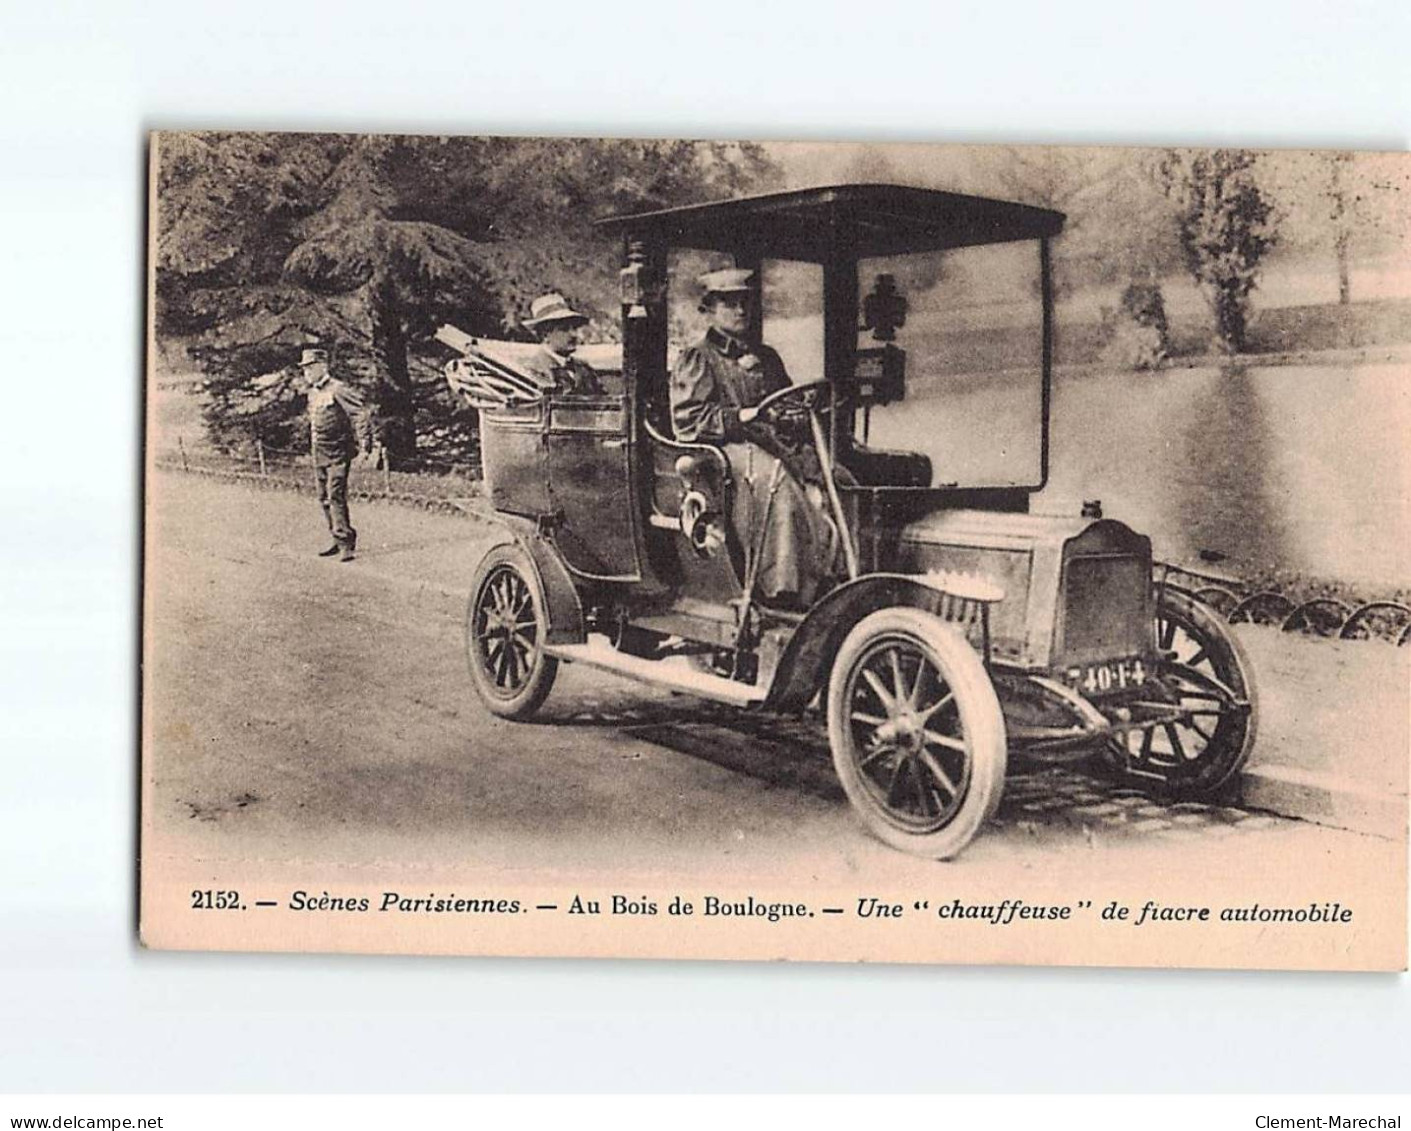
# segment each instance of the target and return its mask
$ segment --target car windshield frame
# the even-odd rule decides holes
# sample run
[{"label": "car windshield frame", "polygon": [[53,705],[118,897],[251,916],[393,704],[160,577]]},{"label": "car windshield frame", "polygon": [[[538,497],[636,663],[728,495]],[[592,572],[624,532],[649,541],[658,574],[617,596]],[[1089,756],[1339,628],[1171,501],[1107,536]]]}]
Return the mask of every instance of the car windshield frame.
[{"label": "car windshield frame", "polygon": [[[1039,244],[1042,323],[1039,477],[1036,483],[990,488],[955,488],[959,492],[1029,494],[1042,489],[1048,481],[1053,327],[1053,297],[1050,242],[1063,228],[1063,213],[1019,203],[899,185],[855,184],[804,189],[609,217],[597,222],[600,229],[622,236],[623,371],[643,419],[660,417],[659,387],[666,381],[668,252],[687,249],[730,254],[736,266],[759,272],[767,258],[818,263],[823,266],[824,377],[830,381],[856,372],[861,295],[858,266],[864,260],[931,251],[1033,240]],[[830,414],[829,447],[836,458],[840,439],[837,414]],[[882,490],[942,491],[950,488],[895,487]],[[757,339],[762,303],[757,303],[753,336]],[[844,444],[852,441],[855,425],[850,419]]]},{"label": "car windshield frame", "polygon": [[[905,353],[904,396],[888,403],[858,406],[851,414],[853,440],[862,446],[924,453],[934,464],[932,490],[1001,490],[1038,491],[1047,484],[1050,398],[1050,297],[1046,297],[1046,243],[1037,241],[1005,241],[1003,247],[1023,251],[1007,261],[990,257],[998,245],[970,245],[963,249],[909,252],[883,258],[858,260],[859,290],[875,291],[881,275],[905,276],[910,256],[939,257],[916,274],[936,273],[935,281],[922,286],[897,284],[895,293],[906,302],[906,322],[890,333],[868,335],[869,326],[858,327],[858,352],[893,347]],[[901,438],[893,425],[907,414],[922,411],[930,423],[952,393],[964,404],[974,397],[986,408],[960,409],[965,439],[948,446],[940,437],[930,444]],[[967,275],[1006,278],[984,302],[958,304],[950,301],[965,284],[965,277],[952,281],[942,262],[954,263],[951,251],[978,253],[964,269]],[[1011,420],[1033,421],[1008,430],[1008,453],[986,458],[975,445],[1000,443],[982,423],[1003,424]],[[977,462],[990,466],[989,476],[961,471]],[[960,457],[949,464],[938,452],[955,452]],[[1016,318],[991,319],[1007,307]],[[980,317],[966,326],[966,313]],[[1023,342],[1024,350],[1013,350],[1014,342]],[[969,354],[969,365],[956,354]]]}]

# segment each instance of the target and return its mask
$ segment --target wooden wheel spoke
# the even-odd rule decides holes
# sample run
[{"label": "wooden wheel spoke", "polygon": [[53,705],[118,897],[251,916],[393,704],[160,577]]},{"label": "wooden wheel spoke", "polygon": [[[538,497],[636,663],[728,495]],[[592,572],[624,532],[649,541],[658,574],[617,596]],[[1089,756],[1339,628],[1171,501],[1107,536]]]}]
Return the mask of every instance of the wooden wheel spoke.
[{"label": "wooden wheel spoke", "polygon": [[1182,687],[1177,690],[1181,701],[1190,700],[1201,702],[1212,702],[1223,703],[1227,702],[1226,697],[1215,691],[1192,687]]},{"label": "wooden wheel spoke", "polygon": [[1181,662],[1186,666],[1192,668],[1197,668],[1200,664],[1208,659],[1208,649],[1202,646],[1197,652],[1195,656]]},{"label": "wooden wheel spoke", "polygon": [[882,717],[869,714],[857,711],[853,711],[850,716],[852,722],[878,727],[885,725],[889,721]]},{"label": "wooden wheel spoke", "polygon": [[947,691],[937,702],[918,713],[918,717],[923,724],[927,722],[938,712],[954,700],[954,692]]},{"label": "wooden wheel spoke", "polygon": [[913,707],[919,706],[922,686],[928,664],[924,658],[918,657],[917,671],[908,700]]},{"label": "wooden wheel spoke", "polygon": [[957,796],[959,790],[936,758],[928,751],[924,749],[920,753],[920,759],[935,782],[944,788],[952,799]]},{"label": "wooden wheel spoke", "polygon": [[1184,664],[1176,664],[1174,669],[1168,668],[1165,675],[1176,694],[1183,698],[1209,699],[1231,704],[1239,698],[1237,688],[1226,685],[1218,676],[1200,671]]},{"label": "wooden wheel spoke", "polygon": [[878,698],[884,708],[890,711],[895,708],[896,702],[888,693],[881,680],[871,668],[864,668],[862,673],[864,678]]},{"label": "wooden wheel spoke", "polygon": [[895,751],[895,747],[890,744],[880,744],[858,761],[858,765],[859,769],[864,769],[881,758]]},{"label": "wooden wheel spoke", "polygon": [[1175,724],[1166,723],[1163,728],[1171,745],[1173,754],[1184,762],[1188,757]]},{"label": "wooden wheel spoke", "polygon": [[900,661],[900,656],[897,648],[888,649],[888,654],[893,681],[893,702],[900,702],[905,698],[904,681]]},{"label": "wooden wheel spoke", "polygon": [[913,765],[912,775],[916,789],[916,795],[918,803],[918,810],[921,816],[928,816],[932,815],[928,801],[928,789],[920,772]]},{"label": "wooden wheel spoke", "polygon": [[516,620],[529,608],[531,599],[527,587],[521,585],[517,586],[509,615]]},{"label": "wooden wheel spoke", "polygon": [[523,668],[527,670],[531,665],[531,660],[534,650],[534,645],[532,641],[518,634],[510,636],[510,643],[514,648]]},{"label": "wooden wheel spoke", "polygon": [[966,744],[963,740],[948,736],[927,728],[923,732],[925,740],[948,749],[963,753],[967,750]]},{"label": "wooden wheel spoke", "polygon": [[1178,677],[1174,692],[1181,701],[1211,702],[1229,706],[1231,702],[1231,697],[1220,689],[1206,686]]},{"label": "wooden wheel spoke", "polygon": [[898,758],[893,768],[892,775],[889,782],[886,797],[886,804],[890,807],[894,807],[897,794],[897,788],[902,776],[902,770],[907,764],[907,758]]}]

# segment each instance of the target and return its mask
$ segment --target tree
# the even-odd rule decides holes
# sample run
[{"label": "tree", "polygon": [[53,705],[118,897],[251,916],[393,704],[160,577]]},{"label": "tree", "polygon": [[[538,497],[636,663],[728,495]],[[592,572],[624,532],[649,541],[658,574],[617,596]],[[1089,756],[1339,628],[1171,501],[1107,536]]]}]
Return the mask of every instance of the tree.
[{"label": "tree", "polygon": [[226,445],[261,436],[276,444],[291,443],[293,406],[286,367],[303,340],[333,337],[341,314],[282,278],[284,259],[297,244],[294,225],[322,204],[325,184],[340,155],[340,139],[317,135],[171,134],[160,136],[157,153],[157,205],[155,218],[155,319],[158,336],[183,341],[191,358],[207,377],[206,421],[213,438]]},{"label": "tree", "polygon": [[426,386],[440,384],[436,366],[429,363],[431,333],[445,319],[477,334],[503,334],[538,292],[561,288],[589,307],[604,332],[616,310],[612,248],[591,225],[603,213],[734,195],[770,179],[774,169],[759,147],[716,142],[251,134],[162,135],[158,149],[157,326],[159,334],[181,337],[209,380],[208,426],[225,443],[252,434],[291,441],[299,404],[286,369],[300,345],[312,339],[337,342],[339,368],[374,387],[383,441],[401,461],[424,453],[427,439],[445,439],[453,404]]},{"label": "tree", "polygon": [[1257,154],[1247,150],[1167,151],[1158,166],[1165,192],[1177,208],[1177,231],[1185,264],[1211,305],[1220,342],[1229,353],[1241,352],[1245,348],[1250,296],[1258,284],[1260,264],[1277,239],[1274,207],[1256,180]]},{"label": "tree", "polygon": [[1328,166],[1328,187],[1327,192],[1329,217],[1333,231],[1333,248],[1337,267],[1340,305],[1347,305],[1351,303],[1350,248],[1352,232],[1352,211],[1346,173],[1353,156],[1349,151],[1339,151],[1329,154],[1325,159]]},{"label": "tree", "polygon": [[1151,284],[1180,263],[1170,205],[1153,174],[1150,152],[1115,148],[1011,147],[976,150],[982,175],[977,191],[1064,212],[1067,221],[1053,248],[1053,283],[1059,300],[1092,286],[1125,287],[1134,283]]},{"label": "tree", "polygon": [[1287,221],[1289,250],[1331,256],[1337,278],[1339,304],[1346,305],[1353,301],[1352,268],[1355,262],[1404,253],[1407,230],[1411,220],[1411,171],[1401,154],[1327,150],[1273,152],[1264,156],[1264,165],[1271,171],[1271,188]]},{"label": "tree", "polygon": [[440,139],[355,137],[330,176],[331,193],[321,208],[295,226],[301,240],[284,260],[283,275],[313,294],[339,298],[351,313],[343,334],[346,355],[362,359],[371,370],[380,422],[379,439],[401,464],[417,454],[417,400],[412,373],[414,343],[427,340],[441,321],[453,320],[472,333],[493,333],[500,324],[499,308],[477,259],[476,246],[456,227],[473,225],[473,217],[437,217],[434,152]]}]

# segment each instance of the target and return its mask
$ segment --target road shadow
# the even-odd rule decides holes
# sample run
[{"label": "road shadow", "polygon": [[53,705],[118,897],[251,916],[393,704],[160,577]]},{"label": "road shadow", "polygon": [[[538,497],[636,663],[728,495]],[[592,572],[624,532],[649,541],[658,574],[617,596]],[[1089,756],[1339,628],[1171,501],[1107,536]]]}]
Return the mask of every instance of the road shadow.
[{"label": "road shadow", "polygon": [[682,696],[669,698],[594,703],[589,706],[567,704],[541,718],[540,724],[556,728],[582,727],[607,728],[782,789],[795,790],[833,802],[845,799],[834,774],[824,726],[820,718],[758,714]]}]

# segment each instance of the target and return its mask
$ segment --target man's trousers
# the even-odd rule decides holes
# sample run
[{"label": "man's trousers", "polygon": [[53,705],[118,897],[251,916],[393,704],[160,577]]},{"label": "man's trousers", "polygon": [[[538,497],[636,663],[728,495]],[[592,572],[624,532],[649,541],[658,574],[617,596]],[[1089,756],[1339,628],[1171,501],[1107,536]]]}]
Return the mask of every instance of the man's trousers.
[{"label": "man's trousers", "polygon": [[351,546],[356,538],[356,532],[351,526],[348,508],[347,495],[350,461],[340,461],[327,464],[316,464],[315,473],[318,499],[334,540],[341,546]]}]

